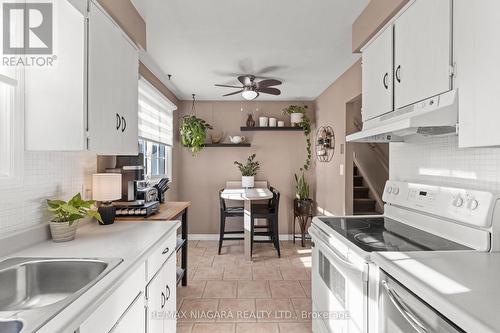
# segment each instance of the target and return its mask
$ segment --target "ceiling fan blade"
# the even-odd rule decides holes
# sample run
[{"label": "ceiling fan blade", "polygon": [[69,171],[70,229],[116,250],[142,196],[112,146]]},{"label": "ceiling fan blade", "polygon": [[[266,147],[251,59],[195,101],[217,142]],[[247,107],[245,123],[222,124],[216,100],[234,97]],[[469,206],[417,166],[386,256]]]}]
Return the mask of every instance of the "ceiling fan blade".
[{"label": "ceiling fan blade", "polygon": [[257,72],[256,76],[260,76],[261,75],[270,73],[275,72],[282,69],[286,68],[286,66],[279,65],[276,65],[272,66],[268,66],[263,68],[259,71]]},{"label": "ceiling fan blade", "polygon": [[257,91],[261,93],[264,93],[274,95],[280,95],[281,93],[282,92],[278,89],[274,88],[259,88]]},{"label": "ceiling fan blade", "polygon": [[266,79],[268,80],[263,80],[259,82],[258,81],[258,86],[261,87],[268,87],[280,85],[282,84],[282,82],[278,80],[272,79]]},{"label": "ceiling fan blade", "polygon": [[215,86],[220,87],[235,88],[241,89],[243,87],[238,86],[226,85],[219,84],[215,84]]},{"label": "ceiling fan blade", "polygon": [[235,92],[234,92],[223,95],[223,97],[225,97],[238,94],[244,91],[243,89]]}]

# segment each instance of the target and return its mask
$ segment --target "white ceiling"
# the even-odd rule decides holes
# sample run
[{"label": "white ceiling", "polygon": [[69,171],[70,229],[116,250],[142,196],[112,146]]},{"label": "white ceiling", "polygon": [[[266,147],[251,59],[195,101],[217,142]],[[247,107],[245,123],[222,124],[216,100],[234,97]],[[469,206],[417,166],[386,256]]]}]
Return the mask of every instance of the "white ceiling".
[{"label": "white ceiling", "polygon": [[281,96],[260,95],[259,100],[314,100],[360,56],[351,54],[351,24],[366,5],[368,0],[162,0],[132,0],[147,23],[148,53],[160,66],[166,74],[172,74],[172,84],[179,99],[190,99],[192,93],[196,93],[199,100],[242,100],[241,94],[229,98],[221,96],[233,89],[214,87],[216,83],[222,84],[239,85],[236,76],[242,74],[259,74],[263,69],[266,73],[262,76],[276,78],[283,81]]}]

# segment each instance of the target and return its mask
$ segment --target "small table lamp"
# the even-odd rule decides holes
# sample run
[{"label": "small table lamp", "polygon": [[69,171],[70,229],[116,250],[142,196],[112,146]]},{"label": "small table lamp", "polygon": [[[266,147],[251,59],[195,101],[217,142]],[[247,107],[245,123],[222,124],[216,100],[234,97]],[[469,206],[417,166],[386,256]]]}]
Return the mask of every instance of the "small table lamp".
[{"label": "small table lamp", "polygon": [[100,174],[92,174],[92,194],[93,200],[100,201],[102,205],[99,205],[98,211],[102,218],[104,225],[114,224],[116,209],[111,203],[111,201],[121,199],[122,195],[122,174],[106,173]]}]

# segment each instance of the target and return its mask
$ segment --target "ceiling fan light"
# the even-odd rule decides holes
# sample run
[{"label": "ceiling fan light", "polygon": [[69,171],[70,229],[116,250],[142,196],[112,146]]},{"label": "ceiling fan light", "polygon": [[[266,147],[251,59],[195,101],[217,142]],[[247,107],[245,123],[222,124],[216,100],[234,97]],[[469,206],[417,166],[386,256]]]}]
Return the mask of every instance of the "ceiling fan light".
[{"label": "ceiling fan light", "polygon": [[259,94],[255,91],[251,90],[246,90],[242,92],[242,94],[243,98],[247,100],[254,100],[258,95]]}]

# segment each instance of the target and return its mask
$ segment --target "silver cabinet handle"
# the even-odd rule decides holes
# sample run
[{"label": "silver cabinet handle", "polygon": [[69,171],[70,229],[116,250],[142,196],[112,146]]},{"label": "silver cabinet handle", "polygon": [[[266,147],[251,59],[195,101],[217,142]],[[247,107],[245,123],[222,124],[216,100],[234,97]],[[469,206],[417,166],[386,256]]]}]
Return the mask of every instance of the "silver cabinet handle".
[{"label": "silver cabinet handle", "polygon": [[400,70],[401,72],[401,65],[399,65],[396,70],[395,74],[396,80],[399,82],[397,83],[401,83]]},{"label": "silver cabinet handle", "polygon": [[406,306],[399,300],[400,298],[396,292],[392,289],[389,286],[385,280],[382,280],[381,283],[388,295],[392,303],[395,307],[412,327],[416,332],[421,333],[427,333],[428,331],[424,324],[419,320],[417,316],[410,311],[407,306]]},{"label": "silver cabinet handle", "polygon": [[162,254],[167,254],[169,251],[169,247],[165,248],[162,252]]},{"label": "silver cabinet handle", "polygon": [[383,75],[383,85],[386,90],[389,88],[387,81],[388,77],[388,73],[385,73],[384,77]]},{"label": "silver cabinet handle", "polygon": [[167,302],[170,298],[171,294],[170,288],[167,284],[166,286],[166,294],[167,292],[166,296],[166,300]]}]

